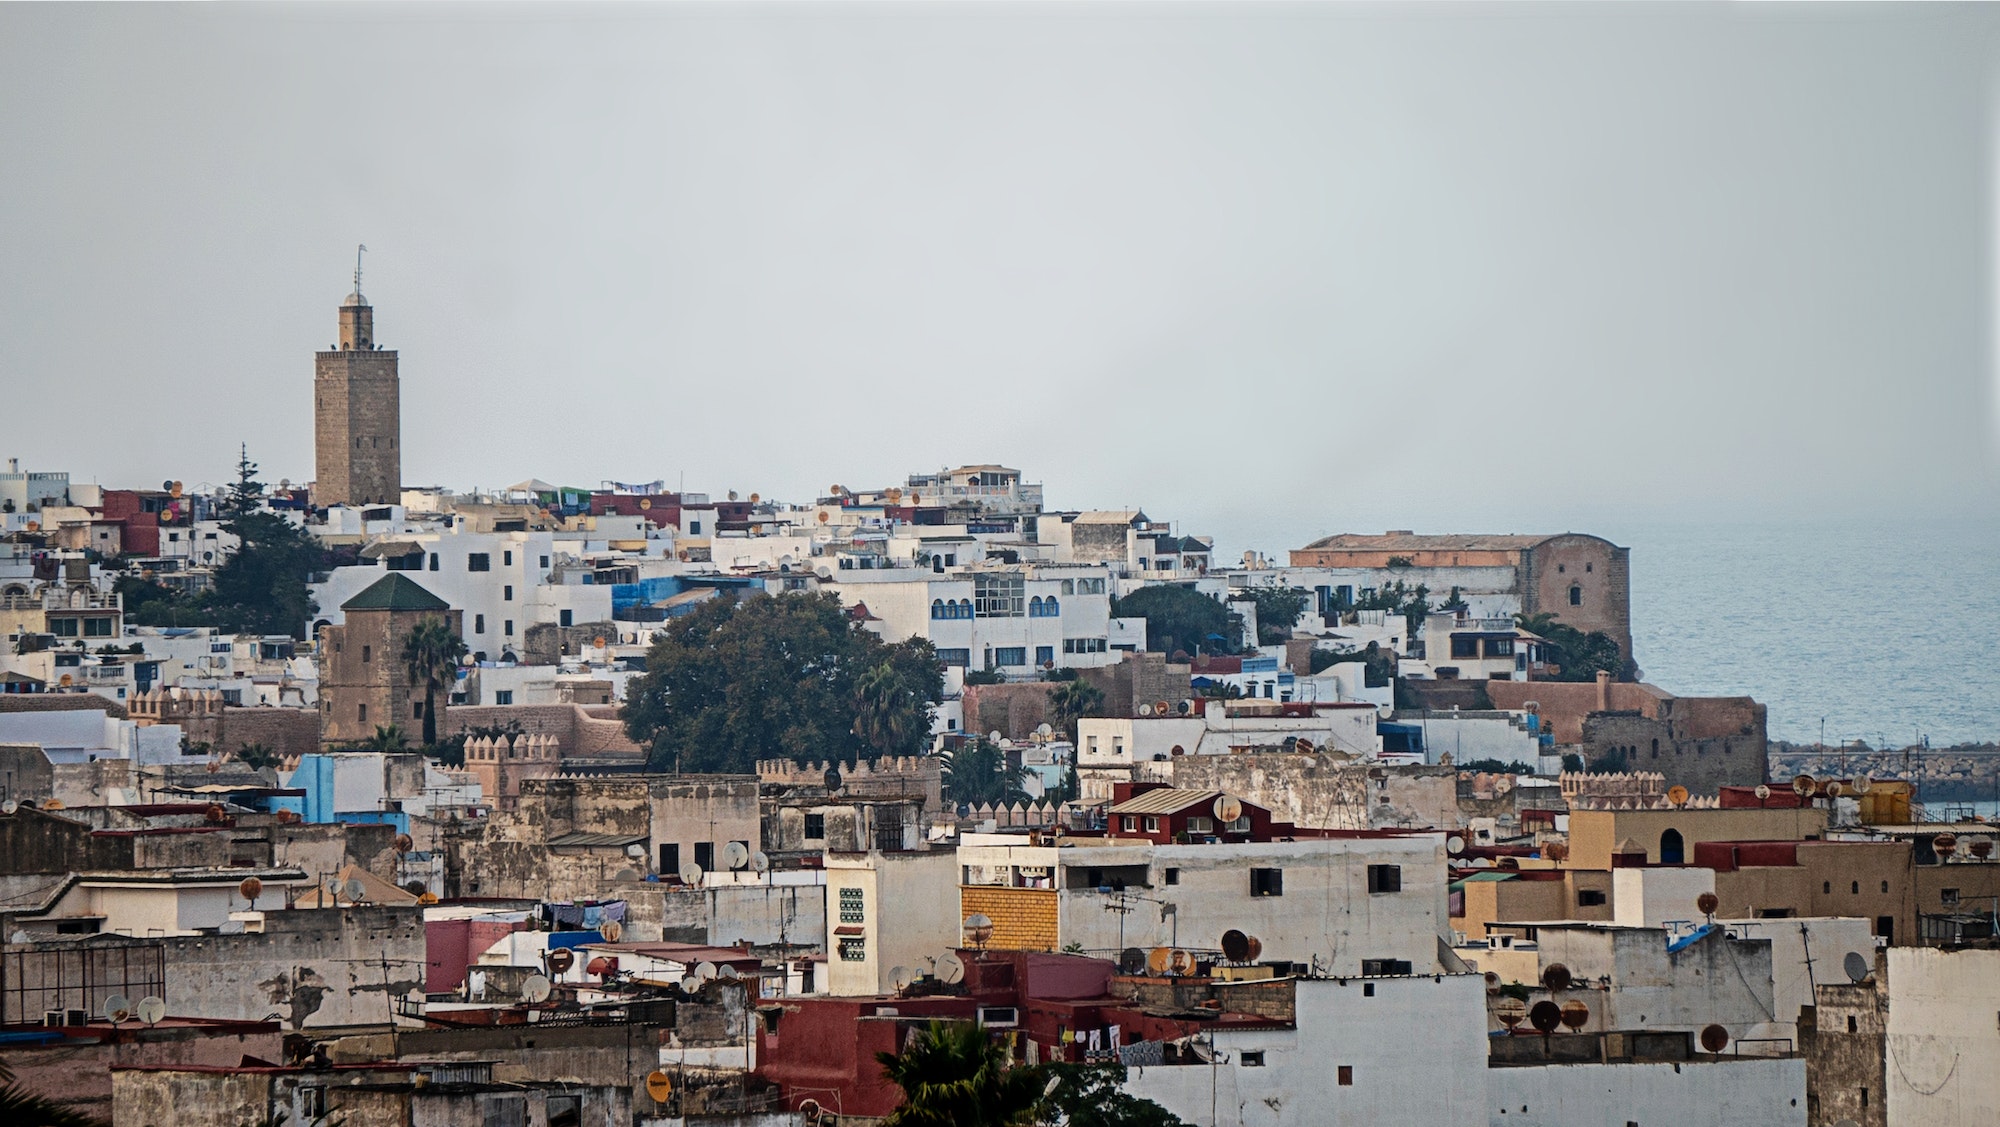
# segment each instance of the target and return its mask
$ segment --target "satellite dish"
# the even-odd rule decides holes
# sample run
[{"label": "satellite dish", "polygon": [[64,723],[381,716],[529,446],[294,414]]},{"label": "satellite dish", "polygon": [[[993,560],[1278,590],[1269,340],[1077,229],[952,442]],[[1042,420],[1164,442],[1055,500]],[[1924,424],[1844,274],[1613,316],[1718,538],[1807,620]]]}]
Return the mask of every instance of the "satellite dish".
[{"label": "satellite dish", "polygon": [[1869,793],[1873,786],[1873,778],[1865,773],[1852,780],[1851,786],[1855,794],[1864,795]]},{"label": "satellite dish", "polygon": [[559,976],[566,972],[575,964],[575,953],[569,948],[553,948],[548,953],[547,965],[553,973]]},{"label": "satellite dish", "polygon": [[1296,751],[1303,754],[1310,754],[1314,752],[1315,748],[1314,744],[1308,739],[1304,738],[1299,738],[1296,743]]},{"label": "satellite dish", "polygon": [[1212,811],[1217,820],[1225,825],[1233,823],[1243,816],[1243,805],[1239,800],[1231,796],[1223,795],[1215,800],[1212,806]]},{"label": "satellite dish", "polygon": [[1941,833],[1934,838],[1932,842],[1933,851],[1941,858],[1946,858],[1955,853],[1957,841],[1955,835],[1950,833]]},{"label": "satellite dish", "polygon": [[937,960],[936,973],[940,981],[946,984],[956,984],[963,979],[965,968],[962,958],[954,952],[948,951]]},{"label": "satellite dish", "polygon": [[740,977],[740,973],[736,967],[729,964],[723,964],[718,969],[718,977],[725,981],[737,981]]},{"label": "satellite dish", "polygon": [[679,985],[682,991],[687,994],[694,994],[698,992],[702,982],[692,975],[685,975],[680,980]]},{"label": "satellite dish", "polygon": [[1690,795],[1687,787],[1676,785],[1668,789],[1667,795],[1668,801],[1676,807],[1684,807],[1688,802]]},{"label": "satellite dish", "polygon": [[1053,727],[1048,723],[1043,721],[1036,729],[1036,734],[1046,737],[1053,734]]},{"label": "satellite dish", "polygon": [[1552,963],[1543,970],[1541,977],[1542,984],[1552,992],[1559,992],[1569,987],[1572,982],[1572,974],[1565,964],[1559,963]]},{"label": "satellite dish", "polygon": [[398,833],[394,840],[394,851],[399,854],[407,854],[414,849],[414,839],[408,833]]},{"label": "satellite dish", "polygon": [[891,968],[890,974],[895,990],[900,991],[908,987],[915,979],[915,974],[909,967],[898,965]]},{"label": "satellite dish", "polygon": [[716,978],[718,971],[716,966],[711,962],[705,960],[698,963],[694,970],[695,977],[702,982],[710,981]]},{"label": "satellite dish", "polygon": [[1136,710],[1138,717],[1150,717],[1153,713],[1153,706],[1141,704]]},{"label": "satellite dish", "polygon": [[1495,1016],[1511,1031],[1527,1018],[1528,1012],[1525,1003],[1518,999],[1509,997],[1502,1000],[1495,1008]]},{"label": "satellite dish", "polygon": [[724,861],[728,868],[732,870],[741,870],[748,865],[750,858],[750,851],[745,844],[739,841],[731,841],[726,844],[723,855]]},{"label": "satellite dish", "polygon": [[1195,966],[1195,961],[1191,953],[1183,949],[1175,948],[1170,952],[1168,969],[1171,974],[1178,976],[1192,973]]},{"label": "satellite dish", "polygon": [[1250,940],[1248,934],[1236,929],[1231,929],[1224,932],[1221,938],[1221,948],[1225,958],[1234,963],[1240,963],[1248,961],[1250,953]]},{"label": "satellite dish", "polygon": [[1754,789],[1755,796],[1761,801],[1768,800],[1772,792],[1771,788],[1766,784],[1759,783]]},{"label": "satellite dish", "polygon": [[837,768],[830,767],[823,776],[823,784],[828,792],[836,792],[840,790],[843,782],[842,777]]},{"label": "satellite dish", "polygon": [[166,1015],[166,1005],[163,999],[157,996],[147,996],[139,1001],[135,1009],[136,1016],[143,1022],[149,1026],[156,1025]]},{"label": "satellite dish", "polygon": [[647,856],[647,848],[642,844],[635,842],[626,847],[625,852],[627,856],[636,860],[642,859]]},{"label": "satellite dish", "polygon": [[0,803],[0,812],[10,816],[16,813],[20,805],[18,801],[10,798]]},{"label": "satellite dish", "polygon": [[1147,968],[1148,956],[1145,950],[1134,947],[1128,947],[1121,952],[1118,961],[1120,973],[1127,975],[1136,975],[1143,974]]},{"label": "satellite dish", "polygon": [[132,1002],[125,994],[115,993],[105,998],[101,1012],[104,1017],[115,1025],[132,1017]]},{"label": "satellite dish", "polygon": [[1977,859],[1984,862],[1992,852],[1994,847],[1991,837],[1974,837],[1968,844],[1968,851]]},{"label": "satellite dish", "polygon": [[1825,783],[1824,792],[1831,797],[1838,797],[1845,793],[1845,786],[1840,782],[1836,780]]},{"label": "satellite dish", "polygon": [[1497,994],[1502,986],[1502,980],[1496,972],[1488,970],[1483,975],[1487,994]]},{"label": "satellite dish", "polygon": [[58,811],[66,808],[66,804],[59,799],[52,798],[45,801],[42,805],[42,809],[50,811]]},{"label": "satellite dish", "polygon": [[648,1095],[657,1103],[663,1104],[671,1097],[673,1090],[673,1082],[671,1076],[663,1070],[655,1069],[646,1076],[645,1087]]},{"label": "satellite dish", "polygon": [[1263,949],[1261,942],[1256,936],[1253,935],[1248,937],[1249,950],[1247,957],[1247,961],[1254,962],[1260,958]]},{"label": "satellite dish", "polygon": [[1153,948],[1147,954],[1146,964],[1148,972],[1157,976],[1167,974],[1171,961],[1172,952],[1170,948],[1162,946]]},{"label": "satellite dish", "polygon": [[547,1000],[552,992],[552,984],[550,979],[540,974],[532,974],[522,981],[521,992],[523,1000],[531,1004],[537,1004]]},{"label": "satellite dish", "polygon": [[622,938],[623,924],[616,920],[603,923],[599,929],[601,935],[607,943],[616,943]]},{"label": "satellite dish", "polygon": [[1588,1006],[1580,1000],[1572,999],[1561,1006],[1560,1017],[1562,1024],[1573,1032],[1581,1030],[1588,1022],[1590,1014]]},{"label": "satellite dish", "polygon": [[1465,841],[1463,837],[1458,835],[1452,835],[1447,840],[1447,850],[1450,855],[1457,856],[1463,853],[1465,846]]},{"label": "satellite dish", "polygon": [[331,897],[337,901],[343,893],[344,889],[341,881],[337,878],[329,878],[324,885],[325,892]]},{"label": "satellite dish", "polygon": [[1792,787],[1795,793],[1801,797],[1810,797],[1816,792],[1817,782],[1811,775],[1802,773],[1793,780]]},{"label": "satellite dish", "polygon": [[1697,908],[1704,916],[1713,917],[1720,904],[1719,896],[1713,892],[1703,892],[1697,896]]},{"label": "satellite dish", "polygon": [[1859,952],[1848,952],[1843,961],[1843,969],[1853,983],[1858,984],[1864,981],[1872,971],[1872,967],[1868,958]]},{"label": "satellite dish", "polygon": [[1709,1024],[1702,1029],[1699,1036],[1699,1040],[1703,1049],[1713,1054],[1718,1054],[1728,1045],[1730,1038],[1727,1029],[1719,1024]]},{"label": "satellite dish", "polygon": [[761,850],[752,853],[750,860],[750,868],[757,873],[767,873],[771,867],[771,862],[769,856]]},{"label": "satellite dish", "polygon": [[239,883],[238,892],[243,899],[253,905],[263,890],[262,882],[258,877],[247,877]]},{"label": "satellite dish", "polygon": [[359,902],[363,900],[367,890],[365,885],[357,878],[349,878],[343,886],[343,890],[350,902]]},{"label": "satellite dish", "polygon": [[1553,1032],[1561,1023],[1561,1008],[1552,1001],[1545,1000],[1536,1003],[1528,1012],[1529,1023],[1537,1030],[1545,1035]]},{"label": "satellite dish", "polygon": [[993,729],[987,735],[988,742],[995,744],[1000,744],[1005,738],[1003,733],[997,729]]},{"label": "satellite dish", "polygon": [[681,868],[679,875],[682,882],[689,885],[700,885],[704,874],[702,868],[694,862],[690,862]]},{"label": "satellite dish", "polygon": [[642,875],[635,869],[631,867],[622,867],[613,874],[613,881],[624,882],[639,881]]}]

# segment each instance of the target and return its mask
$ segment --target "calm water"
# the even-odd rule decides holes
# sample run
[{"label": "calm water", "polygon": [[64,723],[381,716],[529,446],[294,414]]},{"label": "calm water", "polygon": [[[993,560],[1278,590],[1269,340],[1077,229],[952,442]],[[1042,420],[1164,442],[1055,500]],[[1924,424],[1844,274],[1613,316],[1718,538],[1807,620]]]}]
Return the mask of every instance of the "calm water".
[{"label": "calm water", "polygon": [[1772,737],[1816,741],[1824,717],[1826,740],[1865,738],[1872,746],[1904,746],[1923,733],[1936,746],[2000,739],[2000,520],[1984,514],[1957,523],[1744,525],[1721,527],[1633,527],[1604,533],[1631,547],[1635,654],[1647,680],[1682,695],[1750,694],[1768,705]]}]

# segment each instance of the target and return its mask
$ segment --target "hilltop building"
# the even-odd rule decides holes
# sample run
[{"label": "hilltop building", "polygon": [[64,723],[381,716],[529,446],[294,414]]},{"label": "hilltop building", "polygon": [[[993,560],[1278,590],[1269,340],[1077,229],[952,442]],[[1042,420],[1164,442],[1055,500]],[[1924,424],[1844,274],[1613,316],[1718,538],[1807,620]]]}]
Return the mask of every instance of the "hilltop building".
[{"label": "hilltop building", "polygon": [[398,356],[394,350],[384,350],[373,341],[372,308],[360,290],[360,272],[357,265],[354,291],[343,302],[339,311],[339,338],[334,348],[316,354],[315,387],[316,481],[312,492],[315,505],[387,505],[401,502],[400,419]]}]

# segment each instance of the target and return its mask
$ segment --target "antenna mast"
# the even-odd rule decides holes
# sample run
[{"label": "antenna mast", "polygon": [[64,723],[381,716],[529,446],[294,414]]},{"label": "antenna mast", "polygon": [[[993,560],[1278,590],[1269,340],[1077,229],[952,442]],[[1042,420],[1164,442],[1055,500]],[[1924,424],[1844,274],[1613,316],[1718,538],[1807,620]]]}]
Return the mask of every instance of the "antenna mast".
[{"label": "antenna mast", "polygon": [[368,249],[363,245],[357,245],[356,265],[354,275],[354,293],[361,294],[362,264],[362,254]]}]

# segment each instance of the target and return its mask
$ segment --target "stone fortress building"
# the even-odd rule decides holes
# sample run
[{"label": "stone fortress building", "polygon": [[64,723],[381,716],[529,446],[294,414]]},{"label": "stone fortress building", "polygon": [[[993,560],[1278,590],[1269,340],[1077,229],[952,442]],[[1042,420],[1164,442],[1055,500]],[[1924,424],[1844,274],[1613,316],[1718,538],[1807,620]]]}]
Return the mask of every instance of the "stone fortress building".
[{"label": "stone fortress building", "polygon": [[333,349],[316,353],[315,390],[316,478],[312,493],[315,506],[396,504],[401,498],[399,374],[397,352],[380,348],[374,341],[371,306],[361,292],[358,254],[354,289],[339,309],[339,340]]}]

